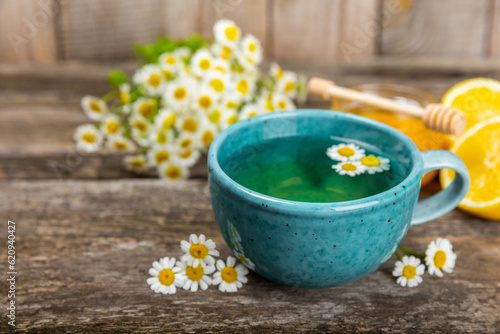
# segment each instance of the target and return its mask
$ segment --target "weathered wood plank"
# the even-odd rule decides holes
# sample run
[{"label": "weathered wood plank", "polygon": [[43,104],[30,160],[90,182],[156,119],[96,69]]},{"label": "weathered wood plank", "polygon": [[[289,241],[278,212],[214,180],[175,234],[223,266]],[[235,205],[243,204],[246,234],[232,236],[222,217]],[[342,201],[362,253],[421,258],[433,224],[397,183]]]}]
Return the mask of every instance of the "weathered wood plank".
[{"label": "weathered wood plank", "polygon": [[59,12],[59,8],[56,1],[50,0],[33,1],[29,0],[20,0],[16,1],[0,0],[0,51],[0,63],[25,63],[29,62],[43,64],[54,63],[57,59],[57,50],[55,34],[55,17]]},{"label": "weathered wood plank", "polygon": [[493,57],[500,57],[500,0],[493,0],[492,5],[492,25],[489,44],[490,44],[489,55]]},{"label": "weathered wood plank", "polygon": [[275,0],[273,8],[273,34],[272,41],[275,59],[279,61],[285,60],[306,61],[312,62],[317,61],[323,62],[338,59],[349,61],[356,58],[371,56],[375,54],[376,42],[378,31],[377,16],[376,12],[378,4],[376,0],[363,1],[323,0],[312,1],[286,0]]},{"label": "weathered wood plank", "polygon": [[161,23],[163,19],[160,14],[160,0],[112,0],[108,1],[92,0],[86,1],[60,0],[61,10],[60,32],[64,59],[79,60],[109,60],[130,59],[132,55],[132,46],[134,42],[146,42],[153,41],[161,32]]},{"label": "weathered wood plank", "polygon": [[[156,180],[80,181],[26,181],[2,182],[0,189],[0,210],[2,217],[16,222],[18,258],[17,302],[18,308],[17,328],[34,333],[100,332],[115,333],[125,332],[152,333],[171,331],[186,332],[261,333],[344,332],[396,333],[400,332],[443,333],[472,332],[493,333],[499,330],[498,316],[500,301],[498,274],[500,263],[500,224],[481,221],[456,210],[432,222],[411,229],[404,244],[422,252],[429,241],[438,237],[450,238],[458,257],[455,272],[441,279],[425,275],[423,284],[413,289],[398,287],[391,273],[396,258],[391,258],[382,268],[362,280],[340,288],[317,290],[296,289],[275,284],[251,273],[248,284],[235,294],[223,294],[213,287],[204,292],[193,293],[182,290],[172,296],[154,295],[146,284],[147,273],[152,261],[164,256],[180,257],[179,241],[188,237],[190,233],[202,233],[216,242],[223,258],[230,254],[213,220],[206,181],[193,180],[169,185]],[[7,332],[6,318],[2,317],[0,331]],[[0,229],[0,237],[5,240],[7,229]],[[0,285],[3,291],[7,284],[3,281]]]},{"label": "weathered wood plank", "polygon": [[466,0],[444,0],[440,1],[426,0],[417,1],[397,0],[383,0],[384,10],[388,11],[399,6],[400,10],[395,10],[393,14],[386,17],[383,23],[381,39],[381,55],[412,55],[465,57],[470,56],[486,56],[488,45],[485,37],[490,28],[488,16],[489,6],[489,0],[470,1]]}]

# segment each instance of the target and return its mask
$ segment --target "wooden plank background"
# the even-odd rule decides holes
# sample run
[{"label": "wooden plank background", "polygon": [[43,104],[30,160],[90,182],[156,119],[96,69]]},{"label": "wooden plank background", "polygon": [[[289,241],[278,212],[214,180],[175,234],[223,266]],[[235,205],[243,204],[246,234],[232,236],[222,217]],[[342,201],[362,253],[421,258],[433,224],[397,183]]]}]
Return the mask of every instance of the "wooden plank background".
[{"label": "wooden plank background", "polygon": [[70,0],[0,0],[0,63],[37,63],[42,64],[68,60],[103,61],[127,60],[132,57],[131,45],[135,42],[148,42],[160,35],[168,35],[177,38],[186,37],[195,32],[210,37],[214,22],[223,17],[235,20],[241,27],[244,33],[251,33],[261,39],[267,57],[279,61],[312,61],[325,63],[334,60],[357,60],[375,56],[478,57],[500,57],[500,0],[419,0],[220,0],[90,0],[86,1]]}]

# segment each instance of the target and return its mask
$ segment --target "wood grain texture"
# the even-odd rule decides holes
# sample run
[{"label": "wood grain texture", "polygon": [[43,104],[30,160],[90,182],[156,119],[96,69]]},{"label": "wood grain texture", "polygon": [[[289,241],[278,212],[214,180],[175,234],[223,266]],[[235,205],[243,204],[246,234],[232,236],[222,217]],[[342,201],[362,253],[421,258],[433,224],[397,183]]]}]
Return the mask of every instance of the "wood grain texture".
[{"label": "wood grain texture", "polygon": [[378,31],[377,15],[378,1],[374,0],[357,0],[353,1],[337,0],[333,1],[329,0],[302,1],[298,0],[275,0],[273,10],[273,32],[272,43],[276,60],[314,61],[327,62],[336,59],[349,60],[371,56],[375,54]]},{"label": "wood grain texture", "polygon": [[500,0],[492,0],[492,12],[491,33],[489,43],[490,44],[489,55],[496,58],[500,57]]},{"label": "wood grain texture", "polygon": [[460,57],[475,56],[485,56],[489,47],[485,37],[489,32],[490,26],[489,13],[488,15],[490,0],[478,0],[474,1],[462,0],[443,0],[439,1],[427,0],[414,1],[410,0],[383,0],[384,10],[389,13],[385,19],[383,26],[381,38],[381,55],[414,55],[437,56],[456,56]]},{"label": "wood grain texture", "polygon": [[60,0],[61,6],[61,13],[60,30],[63,55],[64,59],[95,60],[109,60],[130,59],[132,55],[132,46],[134,42],[151,42],[161,33],[162,21],[160,6],[160,0],[111,0],[107,1],[93,0],[86,1],[70,0]]},{"label": "wood grain texture", "polygon": [[7,0],[0,0],[0,63],[28,63],[47,64],[56,62],[57,58],[57,54],[55,32],[55,18],[59,11],[59,6],[55,0],[42,0],[38,1],[26,0],[13,1]]},{"label": "wood grain texture", "polygon": [[[173,296],[153,294],[146,283],[151,262],[163,256],[181,257],[179,242],[191,233],[202,233],[216,242],[223,259],[230,254],[213,219],[206,181],[194,180],[168,185],[156,180],[78,181],[3,181],[0,188],[0,211],[3,217],[16,223],[18,258],[17,300],[18,304],[18,328],[33,333],[112,333],[131,332],[144,333],[177,332],[257,333],[340,332],[396,333],[405,332],[434,333],[454,333],[467,332],[496,333],[499,328],[500,300],[498,274],[500,263],[500,224],[480,221],[456,210],[432,222],[411,229],[403,244],[422,252],[429,242],[439,236],[450,239],[458,256],[455,272],[442,278],[424,276],[424,283],[413,289],[399,287],[391,273],[395,260],[394,256],[378,270],[360,281],[338,288],[315,290],[297,289],[276,284],[251,273],[248,284],[235,294],[222,294],[214,287],[195,293],[182,290]],[[2,317],[0,331],[7,332],[6,318]],[[0,237],[5,240],[7,229],[0,229]],[[7,285],[3,280],[0,284],[3,292]],[[5,271],[5,261],[1,261],[1,270]]]}]

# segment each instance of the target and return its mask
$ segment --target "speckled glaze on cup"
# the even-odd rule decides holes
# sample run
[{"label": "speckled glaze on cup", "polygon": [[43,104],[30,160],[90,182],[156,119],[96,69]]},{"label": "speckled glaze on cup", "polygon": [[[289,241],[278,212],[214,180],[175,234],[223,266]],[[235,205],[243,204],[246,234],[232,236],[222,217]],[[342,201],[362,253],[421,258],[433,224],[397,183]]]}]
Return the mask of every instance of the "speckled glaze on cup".
[{"label": "speckled glaze on cup", "polygon": [[[440,150],[421,152],[409,138],[400,132],[381,123],[361,117],[333,111],[313,110],[299,110],[292,112],[275,112],[241,121],[219,134],[211,145],[208,156],[209,181],[213,210],[217,223],[228,245],[242,262],[261,276],[286,285],[307,288],[323,288],[337,286],[358,280],[377,269],[395,252],[410,227],[436,218],[454,209],[467,193],[470,181],[466,167],[458,157],[450,152]],[[405,171],[406,178],[395,187],[375,195],[356,200],[332,203],[313,203],[284,200],[261,194],[244,187],[232,180],[221,167],[237,170],[240,166],[252,161],[234,161],[235,153],[244,148],[257,149],[271,139],[293,136],[312,136],[310,135],[349,138],[373,145],[392,156],[391,164],[400,164]],[[457,175],[451,185],[437,194],[418,203],[420,180],[425,173],[439,168],[449,168],[455,170]]]}]

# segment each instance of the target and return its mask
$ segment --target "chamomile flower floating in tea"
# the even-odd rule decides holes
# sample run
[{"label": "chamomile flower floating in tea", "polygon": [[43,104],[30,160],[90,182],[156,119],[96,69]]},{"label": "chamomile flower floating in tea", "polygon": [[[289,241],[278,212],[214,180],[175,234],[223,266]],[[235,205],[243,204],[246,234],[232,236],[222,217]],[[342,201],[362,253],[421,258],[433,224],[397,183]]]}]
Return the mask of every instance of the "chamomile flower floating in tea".
[{"label": "chamomile flower floating in tea", "polygon": [[219,251],[216,250],[216,245],[211,239],[207,240],[203,234],[196,236],[195,234],[191,234],[189,238],[189,242],[185,240],[181,241],[181,250],[186,253],[181,257],[182,261],[194,266],[195,268],[198,264],[207,265],[213,265],[215,262],[213,256],[219,256]]},{"label": "chamomile flower floating in tea", "polygon": [[81,103],[82,108],[89,119],[93,121],[98,121],[102,120],[103,116],[107,114],[108,110],[107,106],[104,101],[92,96],[88,95],[83,97]]},{"label": "chamomile flower floating in tea", "polygon": [[189,265],[185,261],[177,262],[177,264],[181,268],[180,277],[184,280],[183,289],[188,290],[195,292],[200,288],[205,291],[212,283],[212,278],[208,275],[212,274],[215,270],[215,266],[211,265],[205,266],[199,263],[197,266]]},{"label": "chamomile flower floating in tea", "polygon": [[427,266],[428,273],[439,277],[443,277],[443,271],[448,273],[452,273],[455,266],[456,259],[456,255],[453,251],[453,247],[449,240],[440,238],[436,240],[431,242],[428,246],[426,253],[425,262]]},{"label": "chamomile flower floating in tea", "polygon": [[248,279],[246,276],[249,272],[247,268],[241,264],[236,265],[236,260],[233,256],[228,256],[226,263],[222,260],[219,259],[216,264],[217,272],[213,276],[212,285],[219,285],[218,289],[222,292],[236,292],[240,288],[242,288],[243,284],[247,283]]},{"label": "chamomile flower floating in tea", "polygon": [[74,138],[77,142],[77,149],[86,152],[94,152],[98,150],[101,146],[103,139],[103,137],[99,131],[92,125],[88,124],[86,125],[82,125],[78,127],[74,135]]},{"label": "chamomile flower floating in tea", "polygon": [[398,277],[397,283],[404,287],[406,286],[411,287],[415,287],[423,281],[422,276],[425,272],[425,265],[421,264],[421,260],[413,256],[404,256],[401,260],[396,262],[395,267],[393,271],[393,276]]},{"label": "chamomile flower floating in tea", "polygon": [[365,156],[365,150],[360,148],[357,144],[346,144],[342,143],[337,145],[333,145],[327,149],[326,154],[333,160],[344,162],[345,161],[352,161],[359,160]]},{"label": "chamomile flower floating in tea", "polygon": [[390,170],[390,159],[379,156],[375,156],[369,155],[360,159],[360,163],[365,167],[367,173],[370,174],[380,173],[386,171]]},{"label": "chamomile flower floating in tea", "polygon": [[366,171],[366,167],[361,164],[361,162],[357,161],[348,161],[344,162],[340,162],[337,164],[331,167],[341,175],[347,175],[353,177],[362,174]]},{"label": "chamomile flower floating in tea", "polygon": [[172,294],[176,294],[176,287],[182,287],[186,279],[180,274],[182,270],[181,266],[176,266],[176,258],[172,258],[166,257],[152,263],[152,267],[149,271],[149,273],[152,277],[148,278],[147,282],[155,293]]}]

